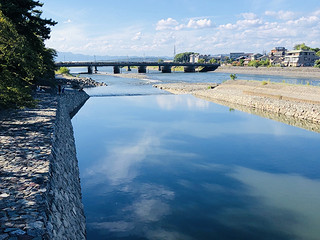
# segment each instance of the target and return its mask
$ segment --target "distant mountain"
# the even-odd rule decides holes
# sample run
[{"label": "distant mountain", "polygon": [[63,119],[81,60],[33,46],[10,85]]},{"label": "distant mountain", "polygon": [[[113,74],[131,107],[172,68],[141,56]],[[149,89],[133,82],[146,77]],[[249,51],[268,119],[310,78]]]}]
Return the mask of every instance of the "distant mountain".
[{"label": "distant mountain", "polygon": [[55,59],[56,62],[69,61],[120,61],[133,61],[131,62],[140,61],[158,61],[159,59],[166,60],[172,60],[172,58],[165,56],[159,57],[149,56],[145,57],[131,56],[107,56],[109,55],[104,56],[100,56],[96,55],[97,56],[92,55],[76,54],[69,52],[58,52],[58,56]]}]

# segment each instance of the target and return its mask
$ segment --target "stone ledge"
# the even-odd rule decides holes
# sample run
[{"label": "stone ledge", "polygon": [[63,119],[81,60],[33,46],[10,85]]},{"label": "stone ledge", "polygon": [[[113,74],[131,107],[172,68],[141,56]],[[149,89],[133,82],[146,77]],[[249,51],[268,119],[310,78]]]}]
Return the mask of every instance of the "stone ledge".
[{"label": "stone ledge", "polygon": [[[59,96],[42,93],[36,96],[39,100],[38,108],[33,109],[15,110],[6,112],[0,116],[0,240],[17,239],[85,239],[85,221],[81,199],[80,181],[73,136],[73,131],[70,118],[70,112],[73,112],[89,98],[85,92],[73,92]],[[66,186],[66,182],[71,183]]]}]

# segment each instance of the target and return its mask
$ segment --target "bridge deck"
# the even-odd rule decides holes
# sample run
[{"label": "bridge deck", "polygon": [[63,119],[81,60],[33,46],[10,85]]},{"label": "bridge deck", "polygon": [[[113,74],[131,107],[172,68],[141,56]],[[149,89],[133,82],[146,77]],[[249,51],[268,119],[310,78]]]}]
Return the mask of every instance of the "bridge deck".
[{"label": "bridge deck", "polygon": [[198,66],[207,67],[217,67],[220,65],[215,63],[214,64],[208,63],[185,63],[165,62],[115,62],[57,62],[54,64],[58,67],[97,67],[112,66],[116,66],[120,67],[125,66],[161,66],[159,67],[164,66],[170,67],[177,66],[181,66],[200,67]]}]

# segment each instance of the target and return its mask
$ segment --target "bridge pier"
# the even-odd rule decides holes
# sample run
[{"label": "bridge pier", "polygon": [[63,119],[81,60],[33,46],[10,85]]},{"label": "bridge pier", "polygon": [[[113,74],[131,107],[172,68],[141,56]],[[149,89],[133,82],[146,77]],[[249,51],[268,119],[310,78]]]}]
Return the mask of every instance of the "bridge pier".
[{"label": "bridge pier", "polygon": [[195,67],[193,66],[184,66],[184,72],[195,72]]},{"label": "bridge pier", "polygon": [[98,71],[97,66],[94,66],[95,72],[96,74]]},{"label": "bridge pier", "polygon": [[127,68],[127,71],[131,71],[131,69],[129,65]]},{"label": "bridge pier", "polygon": [[161,67],[162,74],[163,73],[171,73],[171,66],[165,65]]},{"label": "bridge pier", "polygon": [[92,66],[88,66],[88,74],[92,74],[93,72]]},{"label": "bridge pier", "polygon": [[120,72],[120,67],[118,66],[114,66],[113,70],[114,74],[119,74]]},{"label": "bridge pier", "polygon": [[138,66],[138,73],[146,73],[146,66]]},{"label": "bridge pier", "polygon": [[158,71],[161,71],[161,66],[159,64]]}]

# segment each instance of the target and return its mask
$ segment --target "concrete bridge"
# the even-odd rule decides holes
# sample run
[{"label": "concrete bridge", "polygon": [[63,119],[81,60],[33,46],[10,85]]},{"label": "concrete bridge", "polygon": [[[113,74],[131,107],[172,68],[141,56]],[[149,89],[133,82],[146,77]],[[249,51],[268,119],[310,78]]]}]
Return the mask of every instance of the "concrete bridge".
[{"label": "concrete bridge", "polygon": [[195,68],[201,67],[200,73],[201,72],[213,71],[219,67],[219,64],[199,63],[186,63],[164,62],[109,62],[105,61],[101,62],[70,62],[58,62],[54,64],[58,67],[88,67],[88,74],[93,74],[93,68],[96,73],[99,67],[104,67],[109,66],[113,67],[113,72],[116,74],[120,73],[120,68],[125,67],[130,71],[132,66],[138,67],[138,73],[146,73],[146,68],[149,66],[154,66],[158,67],[158,69],[164,73],[171,73],[172,67],[177,66],[184,66],[184,72],[195,72]]}]

